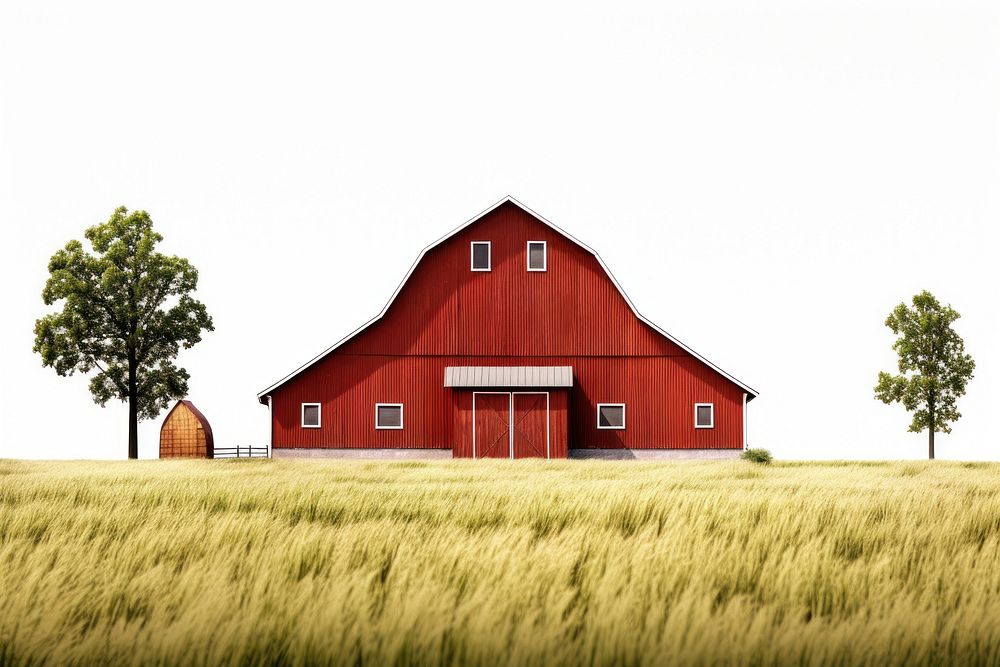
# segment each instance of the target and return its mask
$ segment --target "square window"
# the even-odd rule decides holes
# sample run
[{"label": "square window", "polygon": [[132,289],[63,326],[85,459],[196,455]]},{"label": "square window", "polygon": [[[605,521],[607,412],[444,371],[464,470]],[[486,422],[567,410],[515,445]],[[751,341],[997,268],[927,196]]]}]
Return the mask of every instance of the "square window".
[{"label": "square window", "polygon": [[625,428],[625,404],[598,404],[597,412],[598,420],[597,429],[618,429],[620,430]]},{"label": "square window", "polygon": [[710,403],[700,403],[695,405],[695,428],[714,428],[714,405]]},{"label": "square window", "polygon": [[527,271],[534,271],[543,272],[547,270],[547,245],[545,241],[529,241],[527,244]]},{"label": "square window", "polygon": [[301,408],[301,426],[304,428],[321,428],[321,404],[317,403],[302,403]]},{"label": "square window", "polygon": [[376,404],[375,417],[375,423],[376,429],[403,429],[403,404]]},{"label": "square window", "polygon": [[471,242],[471,271],[491,271],[491,242]]}]

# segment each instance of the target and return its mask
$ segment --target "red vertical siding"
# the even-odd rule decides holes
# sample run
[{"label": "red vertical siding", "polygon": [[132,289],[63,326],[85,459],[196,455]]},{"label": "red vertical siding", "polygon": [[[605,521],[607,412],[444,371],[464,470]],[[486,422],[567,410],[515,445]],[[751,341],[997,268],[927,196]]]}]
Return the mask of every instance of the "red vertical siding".
[{"label": "red vertical siding", "polygon": [[474,393],[473,428],[474,436],[474,457],[479,458],[511,458],[511,446],[512,440],[510,427],[511,403],[511,395],[507,393]]},{"label": "red vertical siding", "polygon": [[550,458],[566,458],[568,454],[569,441],[568,426],[569,391],[562,389],[550,390],[549,406],[550,412]]},{"label": "red vertical siding", "polygon": [[[466,442],[471,426],[471,392],[443,388],[445,366],[515,366],[568,365],[574,368],[574,388],[552,393],[552,414],[562,410],[558,456],[566,456],[565,447],[638,448],[742,448],[743,389],[638,319],[594,256],[514,204],[504,204],[424,255],[384,316],[360,334],[272,392],[274,447],[452,448],[455,456],[471,456],[471,442]],[[622,431],[596,429],[596,404],[621,401],[627,405],[627,428]],[[404,403],[404,430],[375,430],[374,403]],[[469,243],[475,239],[491,241],[492,271],[470,272]],[[547,272],[526,271],[526,241],[547,241]],[[319,402],[323,404],[321,429],[302,429],[299,422],[301,402]],[[715,404],[715,429],[694,429],[693,412],[696,401]]]},{"label": "red vertical siding", "polygon": [[[290,382],[274,399],[274,448],[295,447],[449,448],[458,456],[471,456],[471,443],[464,442],[463,435],[471,432],[471,391],[443,388],[445,366],[471,365],[469,357],[335,355],[304,374],[306,381]],[[559,436],[571,448],[742,448],[742,390],[729,382],[721,383],[717,374],[692,357],[537,357],[527,358],[479,357],[476,365],[568,365],[574,367],[574,386],[568,392],[566,436]],[[627,428],[622,431],[596,429],[597,403],[626,403]],[[404,430],[375,430],[374,423],[375,403],[404,403]],[[323,405],[321,429],[305,429],[299,426],[302,402],[319,402]],[[715,404],[715,429],[694,429],[694,403]],[[566,391],[550,390],[550,410],[554,415],[558,402],[566,400]]]},{"label": "red vertical siding", "polygon": [[[544,402],[544,395],[548,394],[548,450],[550,458],[566,458],[568,454],[568,414],[569,390],[561,388],[546,388],[533,391],[542,392],[541,397]],[[472,443],[472,398],[473,390],[453,390],[451,411],[453,426],[453,456],[460,458],[469,458],[473,456]],[[515,458],[536,455],[519,449],[517,439],[515,436]],[[515,412],[524,407],[522,396],[515,393]],[[545,426],[544,421],[537,421],[530,428],[539,429]],[[477,407],[482,396],[477,397]]]},{"label": "red vertical siding", "polygon": [[[552,356],[598,355],[684,355],[688,354],[634,316],[632,310],[593,255],[512,204],[501,207],[426,254],[382,319],[338,350],[345,353],[392,355]],[[469,243],[480,239],[492,242],[492,271],[470,272]],[[546,272],[528,272],[525,265],[527,240],[547,240],[548,264]]]}]

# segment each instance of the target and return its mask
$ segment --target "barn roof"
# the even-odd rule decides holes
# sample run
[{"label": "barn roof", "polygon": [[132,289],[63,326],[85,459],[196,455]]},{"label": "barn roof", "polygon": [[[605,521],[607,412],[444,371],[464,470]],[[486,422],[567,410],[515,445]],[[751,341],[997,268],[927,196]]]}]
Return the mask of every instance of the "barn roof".
[{"label": "barn roof", "polygon": [[257,394],[259,402],[266,405],[269,394],[358,335],[383,317],[423,258],[427,253],[504,204],[510,202],[594,256],[604,271],[638,319],[709,367],[741,388],[748,394],[747,400],[751,400],[757,396],[758,392],[720,368],[679,340],[642,315],[599,255],[595,250],[512,197],[508,195],[466,222],[424,248],[379,314],[294,371]]}]

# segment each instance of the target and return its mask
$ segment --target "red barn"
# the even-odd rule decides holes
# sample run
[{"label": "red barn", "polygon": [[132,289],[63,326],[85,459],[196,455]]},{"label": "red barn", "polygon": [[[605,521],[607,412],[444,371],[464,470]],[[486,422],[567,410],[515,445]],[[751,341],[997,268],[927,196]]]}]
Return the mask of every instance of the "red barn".
[{"label": "red barn", "polygon": [[258,395],[260,402],[269,406],[273,455],[342,456],[433,456],[519,458],[525,457],[564,458],[570,455],[724,457],[737,455],[745,446],[745,406],[757,393],[641,316],[593,250],[509,197],[424,249],[380,315]]}]

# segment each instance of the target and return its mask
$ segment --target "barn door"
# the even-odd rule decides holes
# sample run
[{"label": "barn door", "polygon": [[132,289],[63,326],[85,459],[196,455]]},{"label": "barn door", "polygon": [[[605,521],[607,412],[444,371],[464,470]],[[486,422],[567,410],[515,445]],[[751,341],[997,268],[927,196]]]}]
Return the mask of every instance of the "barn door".
[{"label": "barn door", "polygon": [[473,396],[473,450],[475,458],[510,458],[510,408],[511,396],[508,392],[498,393],[475,392]]},{"label": "barn door", "polygon": [[548,425],[548,393],[513,393],[513,399],[512,425],[514,449],[514,458],[523,458],[536,457],[549,458]]}]

